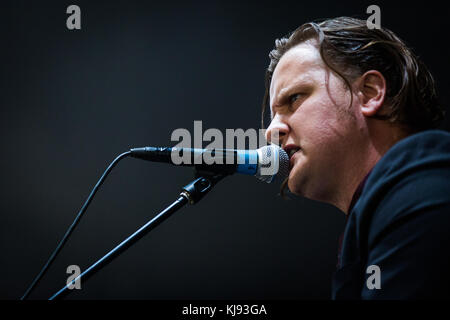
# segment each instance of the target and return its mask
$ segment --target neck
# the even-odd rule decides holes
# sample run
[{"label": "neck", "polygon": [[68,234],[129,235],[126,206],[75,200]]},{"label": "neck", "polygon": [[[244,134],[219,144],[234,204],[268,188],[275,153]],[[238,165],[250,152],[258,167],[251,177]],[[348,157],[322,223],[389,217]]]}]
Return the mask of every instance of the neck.
[{"label": "neck", "polygon": [[331,203],[344,212],[345,216],[349,214],[350,209],[353,199],[358,188],[369,173],[379,160],[382,156],[375,153],[366,161],[365,161],[363,165],[360,163],[359,167],[353,167],[352,173],[347,176],[347,180],[348,181],[344,182],[345,186],[340,188],[341,192],[337,195],[336,199]]},{"label": "neck", "polygon": [[351,203],[356,191],[367,175],[387,151],[396,143],[408,135],[406,131],[385,121],[373,120],[367,123],[367,133],[361,142],[359,148],[353,148],[352,156],[349,162],[348,169],[340,187],[338,189],[342,192],[336,193],[337,197],[332,203],[348,216]]}]

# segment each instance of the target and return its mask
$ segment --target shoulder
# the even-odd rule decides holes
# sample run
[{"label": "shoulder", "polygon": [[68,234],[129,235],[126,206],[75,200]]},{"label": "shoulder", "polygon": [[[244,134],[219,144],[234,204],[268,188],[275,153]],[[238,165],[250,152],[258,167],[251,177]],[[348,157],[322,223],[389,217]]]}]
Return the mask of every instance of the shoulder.
[{"label": "shoulder", "polygon": [[446,184],[450,183],[442,174],[444,175],[450,171],[450,133],[438,130],[431,130],[415,134],[405,138],[393,146],[380,160],[374,167],[367,180],[361,197],[363,201],[359,206],[363,205],[367,206],[370,201],[378,201],[394,186],[402,182],[410,181],[413,176],[417,187],[424,190],[424,182],[430,179],[436,182],[440,182]]},{"label": "shoulder", "polygon": [[[358,287],[354,290],[353,295],[368,298],[384,298],[419,297],[448,295],[448,287],[450,280],[442,281],[450,265],[450,256],[446,253],[450,248],[450,161],[450,134],[444,131],[433,130],[412,135],[400,141],[387,152],[372,170],[365,184],[360,197],[349,216],[345,233],[341,261],[341,271],[355,264],[360,270],[352,275],[355,279],[345,282],[337,280],[335,296],[339,298],[339,288],[350,283],[357,283]],[[368,290],[363,286],[365,279],[361,278],[369,265],[377,265],[382,269],[381,290]]]},{"label": "shoulder", "polygon": [[393,146],[388,151],[380,160],[374,168],[371,176],[379,178],[390,178],[410,169],[419,167],[423,165],[436,165],[443,162],[447,164],[450,160],[450,133],[445,131],[437,130],[430,130],[411,135],[401,140]]},{"label": "shoulder", "polygon": [[[442,208],[441,212],[448,218],[450,206],[450,133],[438,130],[431,130],[412,135],[398,142],[384,155],[373,169],[368,178],[360,199],[353,210],[354,218],[360,227],[359,231],[368,235],[368,246],[375,241],[388,229],[400,221],[407,222],[409,218],[412,218],[431,209]],[[434,222],[439,223],[438,218],[434,217]]]}]

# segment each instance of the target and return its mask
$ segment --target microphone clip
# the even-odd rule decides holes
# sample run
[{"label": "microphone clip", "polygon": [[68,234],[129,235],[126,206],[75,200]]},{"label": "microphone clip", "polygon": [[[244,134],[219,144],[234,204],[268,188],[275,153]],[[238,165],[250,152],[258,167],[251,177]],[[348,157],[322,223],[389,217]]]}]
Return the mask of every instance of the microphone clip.
[{"label": "microphone clip", "polygon": [[228,174],[199,170],[195,169],[195,180],[190,183],[182,188],[183,190],[180,195],[184,197],[188,200],[190,204],[194,204],[201,200],[212,188],[214,185],[228,175]]}]

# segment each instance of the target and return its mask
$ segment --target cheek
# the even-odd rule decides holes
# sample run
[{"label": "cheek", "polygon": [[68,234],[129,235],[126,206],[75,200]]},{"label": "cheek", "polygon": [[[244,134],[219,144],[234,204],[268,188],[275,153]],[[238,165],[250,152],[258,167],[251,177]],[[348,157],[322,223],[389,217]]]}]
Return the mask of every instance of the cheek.
[{"label": "cheek", "polygon": [[293,126],[296,136],[301,144],[305,147],[306,151],[313,146],[316,147],[324,144],[331,139],[332,140],[341,135],[340,132],[342,124],[335,110],[336,107],[325,97],[318,97],[318,99],[313,99],[302,105],[293,116],[291,125]]}]

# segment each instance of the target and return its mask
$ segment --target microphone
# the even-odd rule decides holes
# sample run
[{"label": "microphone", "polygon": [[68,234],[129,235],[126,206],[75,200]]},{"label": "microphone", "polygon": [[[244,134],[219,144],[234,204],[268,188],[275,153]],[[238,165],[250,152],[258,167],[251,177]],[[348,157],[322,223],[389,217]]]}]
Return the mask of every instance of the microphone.
[{"label": "microphone", "polygon": [[289,168],[289,157],[283,149],[275,145],[270,145],[254,150],[216,149],[183,148],[171,147],[146,147],[130,149],[130,156],[136,158],[156,162],[162,162],[180,166],[194,166],[197,170],[211,172],[215,172],[225,174],[232,174],[236,172],[241,174],[252,175],[265,182],[270,183],[277,179],[283,179],[288,176]]}]

